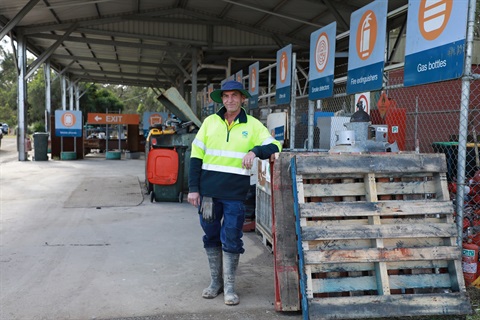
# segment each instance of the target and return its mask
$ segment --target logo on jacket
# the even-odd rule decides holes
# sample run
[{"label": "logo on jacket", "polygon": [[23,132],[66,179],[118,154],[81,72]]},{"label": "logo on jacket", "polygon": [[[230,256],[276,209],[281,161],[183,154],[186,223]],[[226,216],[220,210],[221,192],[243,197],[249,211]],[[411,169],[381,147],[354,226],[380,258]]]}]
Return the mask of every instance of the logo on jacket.
[{"label": "logo on jacket", "polygon": [[248,131],[243,131],[242,134],[243,138],[248,138]]}]

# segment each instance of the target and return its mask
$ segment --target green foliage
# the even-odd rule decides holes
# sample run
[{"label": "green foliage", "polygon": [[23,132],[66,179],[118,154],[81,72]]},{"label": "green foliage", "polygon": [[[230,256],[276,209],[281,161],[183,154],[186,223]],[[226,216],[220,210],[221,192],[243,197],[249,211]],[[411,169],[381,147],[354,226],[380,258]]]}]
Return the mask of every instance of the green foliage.
[{"label": "green foliage", "polygon": [[28,131],[31,135],[32,134],[36,132],[44,132],[46,131],[45,124],[46,123],[38,121],[29,126]]}]

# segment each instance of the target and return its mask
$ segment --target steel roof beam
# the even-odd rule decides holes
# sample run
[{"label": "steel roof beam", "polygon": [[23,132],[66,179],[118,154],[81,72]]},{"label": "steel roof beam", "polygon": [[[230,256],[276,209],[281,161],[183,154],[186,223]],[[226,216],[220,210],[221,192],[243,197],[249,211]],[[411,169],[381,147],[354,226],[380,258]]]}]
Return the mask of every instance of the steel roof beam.
[{"label": "steel roof beam", "polygon": [[25,27],[24,30],[25,34],[27,35],[40,32],[48,32],[67,29],[72,23],[77,22],[79,27],[88,27],[90,26],[107,24],[119,22],[141,16],[164,15],[178,13],[180,9],[164,8],[164,9],[161,8],[157,9],[153,9],[143,13],[137,14],[125,15],[121,15],[113,16],[105,18],[95,18],[87,20],[74,20],[66,21],[62,23],[58,23],[47,25],[30,25],[29,27]]},{"label": "steel roof beam", "polygon": [[70,28],[52,45],[48,47],[48,49],[41,54],[30,66],[28,71],[25,76],[26,78],[24,79],[28,79],[38,68],[42,63],[46,61],[49,57],[64,41],[75,29],[77,26],[76,24],[72,24]]},{"label": "steel roof beam", "polygon": [[[63,59],[79,61],[92,62],[97,63],[116,64],[136,66],[140,66],[153,68],[157,68],[159,65],[159,63],[144,62],[140,61],[135,61],[119,60],[113,59],[97,58],[81,56],[72,56],[66,55],[55,54],[51,55],[51,59]],[[168,68],[176,68],[176,66],[172,64],[168,65],[162,63],[161,65]]]},{"label": "steel roof beam", "polygon": [[342,29],[349,30],[350,28],[349,24],[343,17],[337,9],[336,6],[336,4],[332,4],[331,0],[322,0],[321,2],[325,5],[335,18],[337,23]]},{"label": "steel roof beam", "polygon": [[40,0],[30,0],[15,16],[15,17],[8,22],[0,31],[0,40],[12,30],[23,18],[23,17],[27,15]]},{"label": "steel roof beam", "polygon": [[77,75],[82,74],[97,74],[115,76],[131,78],[144,79],[154,79],[159,75],[155,74],[139,74],[134,72],[130,73],[128,72],[108,71],[104,70],[82,69],[69,69],[69,74],[73,74]]},{"label": "steel roof beam", "polygon": [[[98,39],[66,36],[63,41],[67,42],[86,43],[99,45],[123,47],[138,48],[157,50],[179,52],[188,52],[191,50],[188,48],[177,46],[170,46],[150,44],[144,44],[136,42],[116,41],[109,40],[105,39]],[[56,40],[61,36],[50,34],[37,34],[33,36],[36,38]]]},{"label": "steel roof beam", "polygon": [[112,31],[100,30],[89,28],[78,28],[77,30],[84,33],[94,35],[103,35],[108,36],[112,35],[116,37],[128,38],[148,40],[159,41],[163,41],[171,43],[181,43],[191,45],[206,45],[208,42],[204,41],[189,39],[182,39],[167,37],[163,37],[146,35],[121,32]]}]

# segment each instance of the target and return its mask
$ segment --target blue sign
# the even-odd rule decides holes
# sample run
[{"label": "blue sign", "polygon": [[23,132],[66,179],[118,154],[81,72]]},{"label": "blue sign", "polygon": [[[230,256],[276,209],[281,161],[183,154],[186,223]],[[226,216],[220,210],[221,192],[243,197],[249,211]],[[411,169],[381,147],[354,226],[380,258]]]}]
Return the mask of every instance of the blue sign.
[{"label": "blue sign", "polygon": [[468,1],[439,0],[435,1],[417,0],[410,0],[407,18],[407,30],[404,75],[404,86],[409,86],[459,78],[463,75],[468,8]]},{"label": "blue sign", "polygon": [[151,127],[153,127],[157,125],[165,124],[166,120],[169,119],[169,114],[166,112],[144,112],[142,118],[144,136],[147,137]]},{"label": "blue sign", "polygon": [[315,100],[331,97],[333,95],[334,75],[334,65],[336,42],[336,30],[337,24],[334,22],[312,33],[310,39],[309,81],[309,100]]},{"label": "blue sign", "polygon": [[278,141],[284,141],[285,139],[285,127],[283,126],[278,127],[274,128],[274,138]]},{"label": "blue sign", "polygon": [[60,137],[82,137],[82,111],[77,111],[55,110],[55,136]]},{"label": "blue sign", "polygon": [[347,82],[347,94],[377,90],[382,88],[383,82],[384,59],[385,55],[386,24],[387,20],[388,1],[382,0],[377,0],[351,14],[351,24],[349,44],[349,52]]},{"label": "blue sign", "polygon": [[292,55],[292,46],[291,44],[277,51],[276,70],[276,105],[285,104],[289,104],[291,99],[291,77],[292,61],[291,63]]},{"label": "blue sign", "polygon": [[235,79],[236,81],[242,83],[243,85],[243,70],[238,71],[235,75]]},{"label": "blue sign", "polygon": [[250,109],[257,109],[258,107],[259,85],[259,66],[260,66],[259,62],[257,62],[249,66],[249,86],[248,90],[251,96],[252,97],[248,99],[248,104]]}]

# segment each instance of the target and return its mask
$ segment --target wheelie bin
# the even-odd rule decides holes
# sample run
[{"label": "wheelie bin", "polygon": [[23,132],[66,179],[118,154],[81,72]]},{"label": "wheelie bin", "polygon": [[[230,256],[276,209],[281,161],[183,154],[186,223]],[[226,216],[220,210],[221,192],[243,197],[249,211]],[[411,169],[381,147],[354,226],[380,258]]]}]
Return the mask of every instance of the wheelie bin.
[{"label": "wheelie bin", "polygon": [[36,132],[33,134],[34,144],[34,160],[37,161],[47,161],[48,159],[48,133],[42,132]]},{"label": "wheelie bin", "polygon": [[184,174],[186,146],[162,147],[154,147],[149,152],[147,158],[147,165],[146,169],[147,173],[147,179],[151,187],[150,198],[151,202],[183,202],[183,178]]}]

